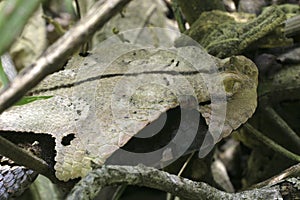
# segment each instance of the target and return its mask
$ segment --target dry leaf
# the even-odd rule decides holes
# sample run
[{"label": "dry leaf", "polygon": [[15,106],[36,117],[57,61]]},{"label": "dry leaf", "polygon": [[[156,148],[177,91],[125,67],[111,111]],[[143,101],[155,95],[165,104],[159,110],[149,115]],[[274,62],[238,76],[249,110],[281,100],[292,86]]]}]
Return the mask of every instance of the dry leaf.
[{"label": "dry leaf", "polygon": [[41,7],[38,8],[38,9],[29,20],[22,33],[20,36],[12,46],[9,52],[11,56],[12,56],[17,69],[20,70],[25,67],[29,66],[32,62],[34,60],[40,56],[44,50],[47,44],[46,37],[46,28],[44,19],[42,17],[43,12]]},{"label": "dry leaf", "polygon": [[[211,148],[222,136],[227,135],[252,115],[256,106],[257,68],[250,60],[239,56],[222,61],[215,59],[209,55],[200,47],[193,46],[176,48],[170,46],[157,48],[150,46],[142,46],[119,42],[117,35],[94,49],[89,56],[83,59],[64,70],[49,76],[32,91],[33,95],[53,96],[52,98],[33,102],[22,106],[14,106],[0,116],[0,130],[50,134],[55,138],[56,146],[55,168],[57,178],[66,181],[73,178],[84,176],[91,168],[91,160],[102,165],[113,153],[128,142],[131,138],[157,119],[167,111],[180,105],[182,113],[182,126],[178,127],[187,135],[178,135],[172,140],[173,144],[180,143],[184,148],[174,156],[181,156],[192,142],[197,132],[199,118],[195,117],[183,116],[186,111],[199,110],[209,123],[209,130],[214,140],[204,140],[203,145]],[[143,163],[149,165],[159,161],[160,157],[156,159],[157,152],[142,153],[126,152],[133,157],[141,159]],[[72,139],[69,144],[63,142],[69,135]],[[160,154],[165,153],[168,146],[160,150]]]}]

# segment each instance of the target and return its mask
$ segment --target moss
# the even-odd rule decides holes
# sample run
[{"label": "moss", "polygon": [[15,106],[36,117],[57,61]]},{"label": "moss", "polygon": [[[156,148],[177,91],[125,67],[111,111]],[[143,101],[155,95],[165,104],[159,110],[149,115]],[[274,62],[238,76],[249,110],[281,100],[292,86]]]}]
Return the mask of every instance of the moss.
[{"label": "moss", "polygon": [[205,12],[203,11],[220,10],[225,11],[225,8],[221,0],[189,0],[188,2],[185,0],[177,0],[180,7],[185,17],[190,25],[194,23],[197,20],[201,13]]},{"label": "moss", "polygon": [[[285,39],[281,30],[275,31],[282,23],[286,18],[285,14],[282,9],[276,6],[272,6],[265,10],[259,17],[255,18],[251,15],[243,13],[230,14],[220,11],[214,11],[202,13],[198,20],[192,25],[190,29],[186,31],[186,34],[198,42],[212,55],[222,58],[240,54],[246,49],[260,39],[264,38],[262,41],[269,41],[265,39],[268,34],[275,35],[276,40],[270,40],[271,44],[268,45],[272,47],[280,45],[288,45],[290,41]],[[278,38],[282,38],[282,42],[278,45]]]}]

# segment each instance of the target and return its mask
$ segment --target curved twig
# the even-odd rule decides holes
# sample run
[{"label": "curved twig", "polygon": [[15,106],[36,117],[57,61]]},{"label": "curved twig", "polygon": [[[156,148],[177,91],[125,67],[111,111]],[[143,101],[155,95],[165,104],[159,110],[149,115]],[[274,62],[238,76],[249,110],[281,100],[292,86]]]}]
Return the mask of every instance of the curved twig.
[{"label": "curved twig", "polygon": [[272,140],[265,136],[263,134],[248,123],[244,125],[250,132],[256,136],[259,140],[265,144],[270,148],[275,151],[285,156],[290,159],[295,161],[300,162],[300,156],[289,151],[276,143]]},{"label": "curved twig", "polygon": [[285,135],[286,137],[290,139],[291,143],[295,144],[296,147],[299,147],[297,148],[300,152],[300,138],[292,129],[282,117],[270,106],[264,106],[263,109],[269,118],[280,127],[282,131]]},{"label": "curved twig", "polygon": [[144,186],[165,191],[171,193],[176,196],[186,199],[194,200],[205,199],[215,200],[224,199],[259,199],[257,198],[266,199],[276,199],[281,197],[277,187],[256,189],[239,193],[226,193],[208,185],[208,184],[200,182],[196,182],[167,173],[151,167],[147,167],[142,165],[137,166],[106,166],[93,170],[74,187],[67,198],[67,200],[93,199],[101,189],[105,186],[125,183],[129,185],[133,185]]}]

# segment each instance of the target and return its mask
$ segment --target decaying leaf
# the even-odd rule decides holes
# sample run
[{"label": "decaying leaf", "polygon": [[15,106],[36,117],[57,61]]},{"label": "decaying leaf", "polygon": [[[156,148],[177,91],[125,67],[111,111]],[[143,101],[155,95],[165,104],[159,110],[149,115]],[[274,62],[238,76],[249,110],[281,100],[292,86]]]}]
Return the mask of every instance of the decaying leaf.
[{"label": "decaying leaf", "polygon": [[32,62],[34,60],[40,56],[44,50],[47,44],[46,37],[46,31],[45,22],[43,18],[42,17],[43,12],[41,6],[38,9],[29,20],[22,33],[10,49],[10,55],[12,56],[17,69],[20,70],[25,67],[30,65]]},{"label": "decaying leaf", "polygon": [[[41,96],[53,96],[52,98],[35,101],[31,103],[11,108],[0,116],[0,130],[7,131],[29,132],[50,134],[55,138],[56,146],[55,168],[57,178],[66,181],[73,178],[84,176],[91,168],[90,160],[102,165],[115,151],[126,144],[133,136],[146,128],[168,110],[180,106],[182,120],[186,121],[184,125],[178,128],[188,132],[185,137],[176,135],[173,143],[179,142],[184,143],[183,153],[192,142],[197,131],[199,119],[192,119],[182,117],[189,110],[199,110],[210,126],[207,135],[212,135],[213,141],[204,145],[212,147],[215,143],[247,120],[253,113],[256,107],[257,70],[255,65],[249,60],[241,56],[234,57],[220,61],[207,54],[201,47],[189,46],[177,48],[169,46],[156,48],[152,46],[141,46],[121,42],[117,36],[103,43],[92,51],[90,55],[80,60],[78,64],[49,76],[30,93]],[[152,152],[143,154],[133,153],[133,155],[144,158],[146,164],[150,164],[148,157]]]},{"label": "decaying leaf", "polygon": [[[167,12],[168,8],[162,0],[155,0],[151,1],[144,1],[142,4],[138,1],[133,1],[129,3],[127,7],[123,11],[123,12],[118,15],[114,17],[98,32],[94,38],[93,43],[97,44],[102,41],[118,32],[122,32],[137,28],[150,27],[171,28],[176,29],[170,20],[165,16],[165,12]],[[141,33],[143,29],[139,32],[135,32],[135,36],[136,38],[140,37]],[[160,35],[160,38],[165,37],[169,37],[169,35]],[[127,38],[122,38],[122,35],[119,36],[126,42]],[[155,35],[152,36],[155,37]]]}]

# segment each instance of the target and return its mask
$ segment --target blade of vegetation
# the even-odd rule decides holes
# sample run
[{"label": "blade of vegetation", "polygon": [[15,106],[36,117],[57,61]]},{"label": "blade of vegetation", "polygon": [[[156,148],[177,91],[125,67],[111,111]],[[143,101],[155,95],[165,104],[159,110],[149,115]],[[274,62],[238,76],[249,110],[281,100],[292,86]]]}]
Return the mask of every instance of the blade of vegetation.
[{"label": "blade of vegetation", "polygon": [[2,64],[2,62],[0,62],[0,79],[2,86],[1,85],[2,89],[4,86],[4,88],[9,84],[9,80],[7,76],[4,71]]},{"label": "blade of vegetation", "polygon": [[13,79],[17,76],[17,72],[18,73],[14,63],[12,59],[12,58],[9,53],[8,54],[7,52],[2,55],[1,56],[1,62],[3,70],[5,74],[8,79],[9,82],[13,81]]},{"label": "blade of vegetation", "polygon": [[244,125],[249,131],[253,134],[262,142],[270,148],[275,151],[285,156],[290,159],[295,161],[300,162],[300,156],[289,151],[284,148],[273,141],[267,137],[262,134],[264,133],[262,133],[256,129],[248,123]]},{"label": "blade of vegetation", "polygon": [[182,14],[180,10],[180,8],[178,4],[177,0],[172,0],[172,9],[174,13],[174,15],[178,25],[178,27],[181,33],[183,33],[186,29]]},{"label": "blade of vegetation", "polygon": [[10,46],[15,40],[16,37],[20,34],[28,20],[32,14],[37,8],[39,4],[42,1],[38,0],[32,0],[28,1],[20,0],[8,0],[10,1],[5,1],[3,6],[0,11],[0,36],[1,34],[0,41],[0,55],[2,55]]},{"label": "blade of vegetation", "polygon": [[15,106],[19,106],[30,103],[34,101],[39,100],[48,99],[52,97],[53,96],[26,96],[24,97],[15,104]]}]

